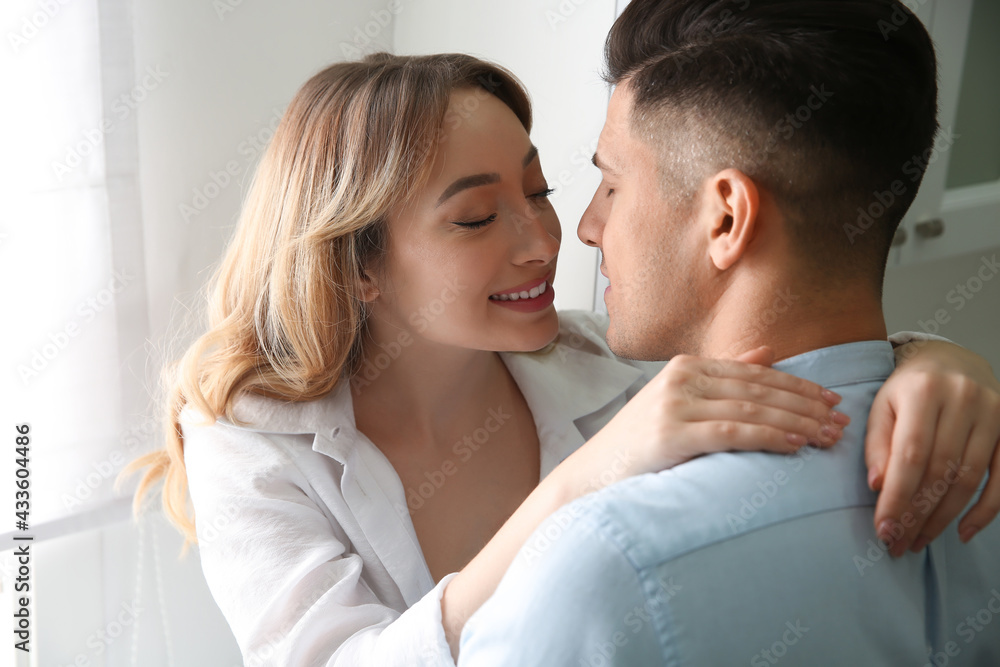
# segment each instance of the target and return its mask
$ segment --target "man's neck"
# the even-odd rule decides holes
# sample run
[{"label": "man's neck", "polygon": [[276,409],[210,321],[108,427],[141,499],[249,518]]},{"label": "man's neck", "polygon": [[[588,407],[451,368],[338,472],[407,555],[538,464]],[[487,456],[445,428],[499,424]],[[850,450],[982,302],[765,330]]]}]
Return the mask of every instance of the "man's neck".
[{"label": "man's neck", "polygon": [[774,352],[776,361],[817,349],[847,343],[871,340],[887,340],[887,332],[878,295],[861,288],[834,290],[811,289],[779,282],[771,285],[766,289],[756,289],[740,294],[730,292],[725,295],[702,338],[701,355],[717,357],[732,357],[764,345],[769,346]]}]

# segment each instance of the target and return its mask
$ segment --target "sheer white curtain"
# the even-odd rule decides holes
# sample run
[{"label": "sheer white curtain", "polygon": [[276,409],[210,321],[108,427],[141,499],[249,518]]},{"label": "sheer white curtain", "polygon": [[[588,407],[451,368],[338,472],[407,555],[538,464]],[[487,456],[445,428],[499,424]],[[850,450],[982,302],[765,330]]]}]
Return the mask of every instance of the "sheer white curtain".
[{"label": "sheer white curtain", "polygon": [[[0,528],[0,604],[7,614],[21,595],[31,601],[30,655],[13,649],[9,641],[0,650],[0,664],[51,664],[40,649],[56,649],[63,643],[82,648],[95,640],[93,619],[117,618],[118,610],[106,610],[100,535],[91,530],[127,518],[130,499],[114,495],[114,478],[128,460],[151,445],[155,435],[154,423],[141,417],[149,402],[145,372],[145,342],[148,337],[147,299],[137,174],[136,115],[152,84],[134,76],[131,2],[94,0],[14,0],[0,7],[4,43],[0,50],[0,79],[5,103],[0,106],[0,198],[6,205],[0,220],[0,276],[2,280],[4,372],[0,386],[1,442],[8,455],[0,456],[0,487],[9,504]],[[30,424],[28,528],[18,530],[14,508],[14,426]],[[33,536],[30,588],[13,589],[16,572],[10,550],[15,536]],[[48,548],[54,538],[91,531],[87,550],[71,547]],[[62,633],[81,614],[93,620]],[[115,633],[122,629],[105,620],[99,624]],[[140,588],[133,576],[129,593]],[[65,580],[47,573],[66,572]]]},{"label": "sheer white curtain", "polygon": [[[118,516],[126,509],[113,494],[114,476],[153,434],[153,426],[139,417],[147,405],[143,359],[148,327],[137,172],[136,113],[152,82],[134,81],[130,3],[89,1],[6,2],[2,9],[7,42],[0,58],[5,104],[0,107],[0,140],[4,158],[0,163],[0,191],[7,206],[0,220],[0,275],[3,279],[5,372],[2,386],[3,428],[13,434],[14,424],[30,423],[30,529],[38,541]],[[0,485],[13,488],[12,456],[0,457]],[[14,516],[0,524],[8,548]]]}]

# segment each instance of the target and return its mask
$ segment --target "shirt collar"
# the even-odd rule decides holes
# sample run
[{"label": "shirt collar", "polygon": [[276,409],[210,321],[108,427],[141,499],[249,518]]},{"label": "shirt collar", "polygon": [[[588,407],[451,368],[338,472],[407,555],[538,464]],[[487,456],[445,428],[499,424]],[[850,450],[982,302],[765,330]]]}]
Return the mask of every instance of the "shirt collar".
[{"label": "shirt collar", "polygon": [[[644,375],[642,371],[611,356],[603,356],[579,349],[568,341],[560,339],[541,350],[534,352],[504,352],[500,355],[524,396],[542,433],[546,424],[566,424],[599,410],[616,399]],[[249,394],[241,396],[234,402],[233,415],[255,431],[289,434],[317,434],[313,448],[344,463],[358,440],[349,383],[341,382],[324,397],[308,401],[292,402]]]},{"label": "shirt collar", "polygon": [[892,346],[888,341],[873,340],[849,343],[817,349],[776,362],[773,368],[811,381],[825,387],[833,387],[872,381],[884,381],[895,370],[895,358]]}]

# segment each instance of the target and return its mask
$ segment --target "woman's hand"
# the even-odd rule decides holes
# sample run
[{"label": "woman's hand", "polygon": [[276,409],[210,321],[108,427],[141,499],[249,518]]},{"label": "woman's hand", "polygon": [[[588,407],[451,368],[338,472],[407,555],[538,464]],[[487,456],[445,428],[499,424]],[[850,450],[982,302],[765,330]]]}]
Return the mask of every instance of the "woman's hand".
[{"label": "woman's hand", "polygon": [[710,359],[687,355],[676,356],[593,438],[575,455],[592,457],[586,466],[576,469],[578,483],[588,487],[580,491],[592,491],[633,475],[662,470],[704,454],[733,450],[766,451],[789,454],[808,444],[828,447],[839,439],[850,418],[832,409],[840,400],[839,395],[807,380],[768,368],[773,356],[769,348],[760,348],[733,360]]},{"label": "woman's hand", "polygon": [[466,621],[491,594],[518,551],[541,522],[558,508],[584,494],[638,473],[661,470],[704,453],[733,449],[792,453],[808,443],[827,446],[838,440],[847,417],[831,410],[841,397],[811,382],[762,366],[771,364],[773,355],[766,347],[741,356],[738,360],[717,360],[686,356],[675,357],[601,431],[563,461],[545,477],[484,548],[445,587],[441,602],[443,627],[454,657],[458,655],[459,637]]},{"label": "woman's hand", "polygon": [[965,509],[989,470],[989,479],[982,495],[957,526],[961,540],[966,542],[1000,513],[1000,453],[996,452],[1000,438],[1000,387],[987,362],[977,355],[954,344],[934,341],[916,341],[896,348],[897,369],[877,394],[869,416],[866,450],[870,487],[881,491],[875,511],[875,528],[893,556],[902,555],[908,547],[919,552]]}]

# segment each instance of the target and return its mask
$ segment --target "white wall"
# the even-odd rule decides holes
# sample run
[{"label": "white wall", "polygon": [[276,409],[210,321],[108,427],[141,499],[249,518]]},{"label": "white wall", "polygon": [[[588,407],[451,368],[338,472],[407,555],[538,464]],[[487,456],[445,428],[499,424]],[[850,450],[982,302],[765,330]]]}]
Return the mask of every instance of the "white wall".
[{"label": "white wall", "polygon": [[883,305],[889,331],[911,330],[938,333],[976,352],[986,358],[996,374],[1000,374],[1000,275],[983,268],[984,260],[1000,260],[1000,246],[996,246],[942,260],[891,268],[887,272],[883,295]]},{"label": "white wall", "polygon": [[[140,171],[146,239],[146,256],[151,288],[151,326],[154,336],[165,330],[168,307],[175,295],[184,295],[202,287],[206,268],[218,261],[239,209],[242,186],[247,182],[261,147],[293,93],[316,71],[353,51],[358,33],[367,29],[384,48],[391,45],[391,27],[372,29],[373,13],[385,12],[388,0],[343,0],[321,3],[298,0],[283,2],[137,0],[135,21],[136,71],[159,67],[169,73],[143,104],[139,114]],[[227,163],[238,173],[228,184],[216,189],[212,175],[224,184]],[[180,207],[189,206],[196,212],[186,218]]]},{"label": "white wall", "polygon": [[457,2],[453,0],[404,0],[404,7],[412,5],[420,11],[401,11],[395,30],[395,51],[400,54],[422,54],[440,52],[463,52],[492,60],[512,70],[524,83],[533,101],[534,125],[531,137],[539,149],[543,168],[550,185],[558,190],[551,198],[562,222],[563,239],[555,285],[557,309],[593,308],[595,279],[597,272],[597,252],[580,242],[576,234],[577,224],[599,182],[599,172],[590,162],[604,121],[609,91],[599,76],[604,41],[616,15],[614,0],[510,0],[503,2]]}]

